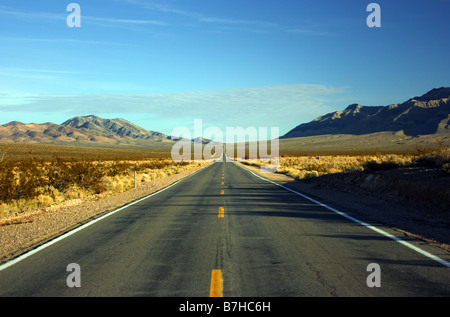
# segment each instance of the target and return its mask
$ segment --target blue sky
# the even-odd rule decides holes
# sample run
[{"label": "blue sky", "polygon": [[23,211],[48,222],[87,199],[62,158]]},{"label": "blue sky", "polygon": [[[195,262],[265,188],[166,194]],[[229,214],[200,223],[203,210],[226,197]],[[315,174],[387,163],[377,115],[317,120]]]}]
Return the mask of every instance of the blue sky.
[{"label": "blue sky", "polygon": [[[106,118],[121,117],[150,130],[171,134],[175,127],[184,126],[192,129],[194,119],[203,119],[203,127],[278,127],[282,135],[299,124],[310,121],[323,114],[342,109],[353,103],[374,106],[398,103],[437,87],[450,86],[450,43],[448,39],[450,27],[450,0],[401,0],[375,1],[381,6],[381,28],[369,28],[366,23],[368,1],[353,0],[107,0],[0,0],[0,125],[15,120],[27,123],[62,122],[74,116],[94,114]],[[66,21],[69,13],[66,8],[73,1],[81,6],[81,28],[68,28]]]}]

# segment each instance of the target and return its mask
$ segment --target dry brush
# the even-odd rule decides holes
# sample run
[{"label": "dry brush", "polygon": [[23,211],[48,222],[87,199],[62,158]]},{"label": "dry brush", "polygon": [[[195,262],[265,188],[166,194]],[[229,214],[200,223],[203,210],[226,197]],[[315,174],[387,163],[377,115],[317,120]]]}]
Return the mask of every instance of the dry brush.
[{"label": "dry brush", "polygon": [[21,159],[8,159],[8,155],[3,151],[0,156],[0,217],[18,214],[27,211],[43,208],[60,203],[67,200],[95,195],[110,195],[123,192],[141,184],[177,173],[190,168],[198,166],[203,163],[190,163],[186,162],[178,164],[167,158],[154,158],[142,160],[85,160],[78,158],[67,159],[56,156],[52,159],[41,159],[31,156]]}]

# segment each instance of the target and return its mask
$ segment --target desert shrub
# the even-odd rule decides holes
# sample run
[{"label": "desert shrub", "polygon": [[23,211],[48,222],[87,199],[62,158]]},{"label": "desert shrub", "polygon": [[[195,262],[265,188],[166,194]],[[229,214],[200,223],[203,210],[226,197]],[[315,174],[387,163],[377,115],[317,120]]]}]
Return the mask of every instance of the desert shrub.
[{"label": "desert shrub", "polygon": [[[177,164],[170,159],[170,152],[158,152],[135,150],[105,149],[19,144],[12,146],[0,144],[0,216],[19,213],[28,210],[45,207],[62,202],[68,199],[78,198],[89,195],[103,193],[107,195],[131,189],[134,184],[134,171],[138,172],[136,185],[177,173]],[[178,172],[202,165],[203,163],[179,162],[178,167]]]},{"label": "desert shrub", "polygon": [[416,164],[420,166],[439,167],[443,166],[445,164],[450,162],[450,157],[449,153],[445,152],[441,152],[439,153],[429,153],[420,157],[416,159]]},{"label": "desert shrub", "polygon": [[313,171],[309,171],[304,174],[303,178],[305,179],[309,179],[314,178],[319,176],[319,172],[314,170]]},{"label": "desert shrub", "polygon": [[40,208],[51,206],[55,202],[53,198],[49,195],[39,194],[36,199],[38,207],[37,205],[37,207]]},{"label": "desert shrub", "polygon": [[332,155],[328,156],[310,156],[288,157],[282,156],[279,161],[280,165],[278,172],[280,173],[284,173],[290,176],[301,179],[305,178],[315,177],[323,175],[336,173],[360,171],[363,169],[362,164],[366,162],[369,158],[365,156],[339,156]]},{"label": "desert shrub", "polygon": [[416,165],[428,167],[441,167],[445,164],[450,162],[450,147],[446,145],[443,141],[437,139],[437,144],[438,144],[437,148],[417,148],[418,156],[415,161]]},{"label": "desert shrub", "polygon": [[45,170],[45,179],[47,179],[47,185],[51,186],[61,192],[66,192],[71,187],[75,185],[79,188],[89,191],[93,190],[98,192],[97,187],[101,180],[104,174],[103,170],[99,168],[98,163],[85,161],[66,161],[59,159],[57,159],[49,164]]},{"label": "desert shrub", "polygon": [[134,188],[134,171],[137,172],[137,185],[144,182],[168,176],[182,170],[201,165],[201,163],[182,162],[178,164],[167,158],[156,158],[143,161],[99,161],[69,158],[63,158],[56,156],[46,160],[30,157],[18,159],[9,159],[2,155],[0,159],[0,199],[1,213],[10,212],[19,212],[33,208],[39,208],[59,203],[67,199],[72,199],[94,194],[107,193],[118,193]]},{"label": "desert shrub", "polygon": [[442,168],[445,174],[450,175],[450,163],[445,163]]},{"label": "desert shrub", "polygon": [[394,163],[390,162],[379,162],[375,160],[374,160],[366,162],[363,166],[364,170],[365,171],[370,172],[377,171],[386,170],[398,167],[398,165]]},{"label": "desert shrub", "polygon": [[372,160],[368,161],[363,164],[364,171],[372,172],[373,171],[379,171],[392,169],[401,167],[408,166],[412,163],[412,159],[410,157],[406,157],[394,155],[389,155],[385,157],[384,157],[380,160]]},{"label": "desert shrub", "polygon": [[344,167],[342,171],[347,173],[358,172],[364,171],[364,167],[362,165],[356,164],[354,165],[349,165]]},{"label": "desert shrub", "polygon": [[[283,173],[294,178],[301,179],[320,176],[328,174],[383,170],[412,165],[415,156],[409,154],[399,155],[362,155],[338,155],[316,156],[280,156],[279,163],[278,173]],[[243,162],[246,164],[260,167],[267,164],[258,159],[256,162]]]},{"label": "desert shrub", "polygon": [[40,171],[35,160],[24,160],[15,163],[10,161],[4,161],[0,166],[0,198],[2,201],[9,202],[20,199],[28,199],[33,198],[39,195],[39,188],[42,184],[42,180],[40,176]]}]

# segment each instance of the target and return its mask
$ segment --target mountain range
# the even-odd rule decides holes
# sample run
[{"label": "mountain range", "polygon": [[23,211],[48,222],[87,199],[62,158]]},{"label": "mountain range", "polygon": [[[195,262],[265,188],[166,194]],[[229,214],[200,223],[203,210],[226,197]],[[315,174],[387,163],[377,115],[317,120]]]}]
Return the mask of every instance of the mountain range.
[{"label": "mountain range", "polygon": [[345,110],[337,111],[321,116],[311,122],[302,124],[296,127],[280,138],[286,139],[291,138],[323,135],[344,134],[361,135],[382,132],[400,132],[407,136],[416,137],[421,135],[442,134],[450,133],[450,88],[441,87],[443,88],[434,89],[419,97],[412,98],[400,104],[394,104],[386,106],[365,106],[358,104],[351,104]]},{"label": "mountain range", "polygon": [[71,144],[76,143],[82,145],[128,145],[132,146],[158,142],[171,142],[171,138],[164,134],[157,132],[144,129],[126,120],[120,118],[114,119],[104,119],[94,115],[87,116],[78,116],[68,120],[61,124],[57,124],[49,122],[41,124],[32,123],[26,124],[16,121],[11,122],[4,125],[0,125],[0,142],[7,143],[36,143],[59,144]]},{"label": "mountain range", "polygon": [[[421,96],[414,97],[402,103],[385,106],[365,106],[358,104],[352,104],[343,110],[326,114],[308,123],[300,124],[280,138],[280,147],[288,152],[301,149],[302,153],[325,150],[332,152],[340,148],[354,151],[361,149],[371,150],[385,147],[393,150],[403,145],[409,149],[421,142],[434,142],[437,137],[450,141],[450,88],[443,87],[432,90]],[[74,117],[60,124],[48,122],[43,124],[31,123],[27,124],[15,121],[0,126],[0,143],[33,143],[90,146],[124,147],[140,147],[169,150],[175,141],[171,137],[159,132],[147,130],[121,118],[113,119],[104,119],[94,115]],[[193,142],[206,144],[209,140],[194,139]]]}]

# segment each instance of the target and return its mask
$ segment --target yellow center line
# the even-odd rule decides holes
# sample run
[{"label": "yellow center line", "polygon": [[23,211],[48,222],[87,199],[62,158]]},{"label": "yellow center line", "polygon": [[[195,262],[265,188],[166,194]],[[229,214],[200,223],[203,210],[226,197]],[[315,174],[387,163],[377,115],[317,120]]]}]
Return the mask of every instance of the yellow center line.
[{"label": "yellow center line", "polygon": [[223,207],[219,207],[219,211],[218,216],[219,218],[223,218],[224,216],[224,208]]},{"label": "yellow center line", "polygon": [[220,194],[223,195],[224,195],[224,190],[221,190]]},{"label": "yellow center line", "polygon": [[221,185],[224,185],[224,182],[222,182]]},{"label": "yellow center line", "polygon": [[211,278],[210,297],[223,297],[222,290],[222,285],[223,283],[221,274],[221,270],[213,270],[212,273]]}]

